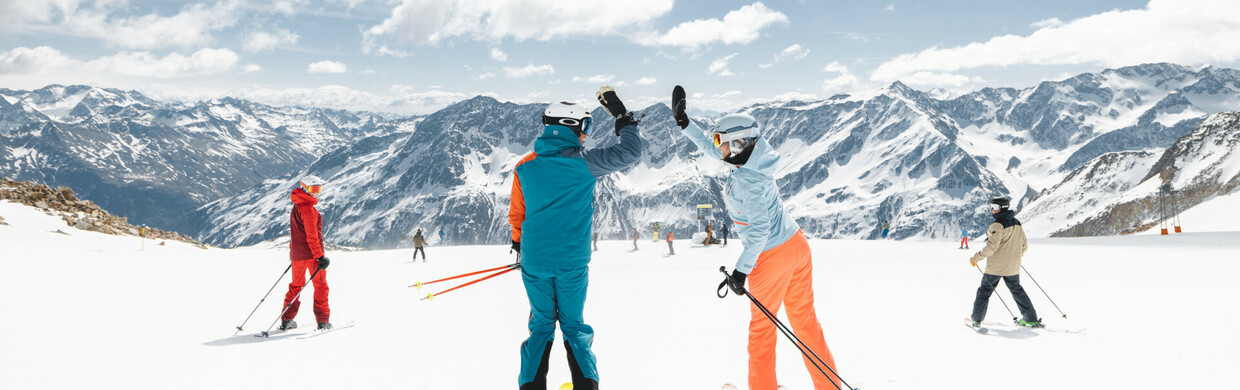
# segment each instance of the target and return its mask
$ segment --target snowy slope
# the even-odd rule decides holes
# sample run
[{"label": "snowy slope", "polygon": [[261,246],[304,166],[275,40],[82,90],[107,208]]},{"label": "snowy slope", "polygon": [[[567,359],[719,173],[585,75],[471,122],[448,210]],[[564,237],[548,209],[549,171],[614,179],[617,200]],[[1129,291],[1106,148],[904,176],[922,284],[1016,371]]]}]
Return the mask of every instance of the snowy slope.
[{"label": "snowy slope", "polygon": [[[408,263],[409,251],[329,252],[332,322],[356,321],[358,326],[307,340],[291,337],[255,338],[248,335],[267,327],[278,313],[285,277],[238,337],[231,335],[288,263],[286,250],[198,249],[177,243],[140,249],[136,239],[78,231],[29,207],[0,202],[0,247],[7,248],[0,260],[0,310],[9,321],[0,336],[0,388],[166,388],[207,389],[232,388],[381,389],[490,389],[515,387],[521,341],[527,336],[528,307],[518,275],[509,274],[423,302],[419,298],[452,284],[413,289],[406,285],[511,262],[505,246],[428,247],[429,262]],[[1027,278],[1023,279],[1040,314],[1051,326],[1086,330],[1082,335],[1023,329],[995,329],[982,336],[960,325],[970,309],[978,275],[952,241],[813,240],[816,309],[840,372],[850,384],[869,390],[898,389],[941,390],[1018,384],[1024,388],[1230,388],[1240,336],[1231,329],[1240,313],[1205,297],[1231,297],[1240,292],[1230,279],[1240,268],[1231,258],[1240,248],[1240,233],[1185,233],[1168,237],[1120,237],[1032,240],[1025,264],[1068,315],[1066,321]],[[629,253],[630,242],[606,241],[595,254],[585,318],[596,330],[595,346],[603,387],[621,389],[714,389],[727,382],[745,385],[748,308],[743,298],[715,299],[719,265],[731,265],[741,246],[703,248],[677,243],[677,257],[663,257],[660,244],[641,243],[641,250]],[[780,382],[792,390],[812,388],[798,352],[783,338],[777,339]],[[561,343],[552,350],[549,380],[553,387],[570,379]],[[1008,317],[1001,304],[992,301],[989,321],[1002,321]],[[307,307],[296,319],[304,325],[314,321]],[[1193,258],[1192,268],[1171,259]],[[69,236],[47,232],[62,228]]]},{"label": "snowy slope", "polygon": [[[1089,236],[1139,232],[1156,228],[1159,224],[1159,187],[1167,183],[1175,192],[1180,210],[1190,210],[1202,203],[1221,196],[1206,207],[1228,209],[1227,201],[1240,185],[1240,112],[1226,112],[1210,116],[1190,134],[1183,137],[1153,160],[1146,154],[1104,156],[1090,163],[1097,168],[1079,176],[1083,168],[1072,175],[1084,177],[1080,182],[1068,181],[1039,198],[1021,216],[1036,229],[1032,234],[1036,236]],[[1098,178],[1090,178],[1096,171],[1116,171]],[[1217,215],[1205,209],[1192,213],[1197,216]],[[1076,210],[1069,218],[1063,218],[1064,210]],[[1208,227],[1217,223],[1210,216],[1205,222]],[[1074,194],[1096,194],[1091,197]]]}]

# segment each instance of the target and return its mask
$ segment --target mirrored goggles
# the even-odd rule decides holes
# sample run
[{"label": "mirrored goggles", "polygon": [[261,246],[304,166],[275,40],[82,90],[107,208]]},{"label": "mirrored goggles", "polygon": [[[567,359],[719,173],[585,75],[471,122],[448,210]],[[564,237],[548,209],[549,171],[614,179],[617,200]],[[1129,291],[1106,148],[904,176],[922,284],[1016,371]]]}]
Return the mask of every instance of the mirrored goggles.
[{"label": "mirrored goggles", "polygon": [[756,137],[759,131],[755,128],[751,128],[749,129],[727,133],[714,133],[712,139],[715,147],[719,147],[725,143],[746,138]]},{"label": "mirrored goggles", "polygon": [[1002,207],[998,204],[992,203],[990,205],[990,209],[993,211],[999,211],[1001,208]]},{"label": "mirrored goggles", "polygon": [[588,135],[591,133],[592,129],[592,118],[588,117],[587,117],[582,120],[582,133]]},{"label": "mirrored goggles", "polygon": [[322,185],[305,185],[304,188],[306,192],[312,195],[315,195],[321,193],[322,189]]}]

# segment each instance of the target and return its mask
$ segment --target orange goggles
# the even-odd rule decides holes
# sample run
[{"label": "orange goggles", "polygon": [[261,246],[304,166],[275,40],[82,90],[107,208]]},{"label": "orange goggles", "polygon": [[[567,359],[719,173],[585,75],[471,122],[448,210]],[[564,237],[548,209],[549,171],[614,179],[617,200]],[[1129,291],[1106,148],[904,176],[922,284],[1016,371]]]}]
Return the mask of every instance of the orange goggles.
[{"label": "orange goggles", "polygon": [[743,130],[725,133],[713,133],[712,140],[715,147],[720,147],[722,144],[736,140],[758,136],[758,131],[755,127]]},{"label": "orange goggles", "polygon": [[312,195],[321,193],[322,187],[322,185],[306,185],[308,186],[304,186],[305,191],[310,194],[312,194]]}]

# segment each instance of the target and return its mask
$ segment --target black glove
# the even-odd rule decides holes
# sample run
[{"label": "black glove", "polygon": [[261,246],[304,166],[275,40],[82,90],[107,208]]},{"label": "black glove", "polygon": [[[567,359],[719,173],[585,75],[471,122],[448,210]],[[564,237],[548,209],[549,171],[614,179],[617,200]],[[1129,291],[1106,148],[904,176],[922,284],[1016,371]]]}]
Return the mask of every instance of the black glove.
[{"label": "black glove", "polygon": [[617,96],[613,88],[609,86],[603,86],[596,94],[597,99],[606,111],[612,116],[616,118],[615,127],[615,135],[619,137],[621,129],[627,126],[640,123],[640,120],[634,118],[633,113],[628,111],[621,100]]},{"label": "black glove", "polygon": [[744,286],[747,274],[734,269],[729,277],[725,279],[729,288],[738,296],[743,296],[747,293]]},{"label": "black glove", "polygon": [[521,251],[521,243],[518,241],[513,240],[512,243],[511,247],[511,251],[515,251],[519,254]]},{"label": "black glove", "polygon": [[681,86],[677,85],[674,89],[672,95],[672,103],[671,107],[673,111],[675,122],[680,128],[684,129],[689,125],[690,121],[686,111],[686,94],[684,90]]},{"label": "black glove", "polygon": [[317,263],[318,269],[325,269],[329,266],[330,262],[330,260],[325,256],[323,256],[316,259]]}]

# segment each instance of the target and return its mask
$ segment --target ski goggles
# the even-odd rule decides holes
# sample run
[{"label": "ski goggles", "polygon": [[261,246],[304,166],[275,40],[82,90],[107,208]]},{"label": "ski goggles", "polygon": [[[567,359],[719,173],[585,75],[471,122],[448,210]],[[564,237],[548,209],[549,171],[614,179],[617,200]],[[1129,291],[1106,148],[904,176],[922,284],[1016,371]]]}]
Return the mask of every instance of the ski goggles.
[{"label": "ski goggles", "polygon": [[998,211],[1001,209],[1001,205],[993,203],[990,204],[990,209],[993,211]]},{"label": "ski goggles", "polygon": [[582,120],[582,125],[581,123],[582,128],[581,130],[583,134],[589,135],[592,130],[592,117],[587,117]]},{"label": "ski goggles", "polygon": [[725,133],[714,133],[712,139],[715,147],[719,147],[725,143],[731,142],[737,140],[754,137],[758,136],[758,128],[753,127],[743,130]]},{"label": "ski goggles", "polygon": [[322,185],[316,185],[318,184],[314,185],[307,185],[303,186],[304,190],[308,193],[312,195],[315,195],[321,193],[322,189]]}]

